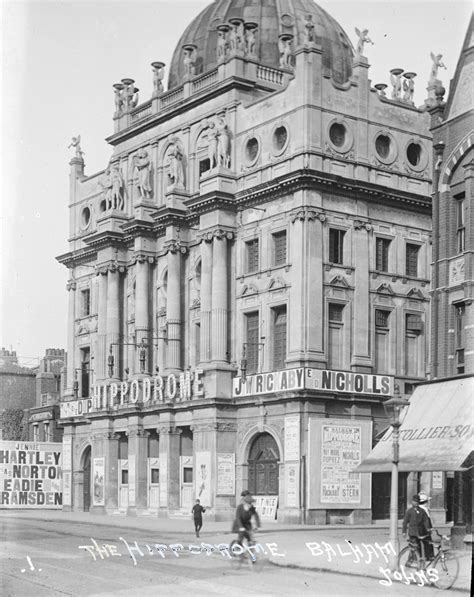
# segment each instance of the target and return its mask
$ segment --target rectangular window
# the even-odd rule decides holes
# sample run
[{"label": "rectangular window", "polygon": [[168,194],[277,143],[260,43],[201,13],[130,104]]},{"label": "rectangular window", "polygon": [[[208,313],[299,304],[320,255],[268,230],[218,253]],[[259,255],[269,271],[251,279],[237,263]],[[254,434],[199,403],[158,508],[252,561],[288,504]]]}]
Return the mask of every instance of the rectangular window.
[{"label": "rectangular window", "polygon": [[195,363],[196,365],[200,363],[200,344],[201,340],[200,335],[201,330],[200,327],[200,323],[199,323],[195,325]]},{"label": "rectangular window", "polygon": [[343,230],[335,229],[329,229],[329,262],[337,264],[343,264],[343,241],[345,232]]},{"label": "rectangular window", "polygon": [[193,468],[188,467],[184,467],[183,470],[183,482],[186,483],[192,483],[193,481]]},{"label": "rectangular window", "polygon": [[287,315],[286,306],[284,306],[273,310],[273,370],[279,370],[284,369],[286,360],[287,342]]},{"label": "rectangular window", "polygon": [[343,336],[344,328],[343,323],[344,305],[338,304],[329,304],[328,311],[328,317],[329,321],[328,326],[328,367],[332,369],[342,369],[344,360],[343,357],[344,353],[343,348]]},{"label": "rectangular window", "polygon": [[389,249],[391,241],[389,239],[381,238],[376,238],[376,270],[382,272],[388,272],[389,259]]},{"label": "rectangular window", "polygon": [[389,365],[389,326],[390,310],[375,309],[375,365],[377,373],[387,373]]},{"label": "rectangular window", "polygon": [[418,263],[419,245],[407,244],[406,247],[406,276],[418,277]]},{"label": "rectangular window", "polygon": [[420,369],[421,351],[421,341],[420,336],[423,331],[423,321],[420,315],[416,314],[407,314],[405,321],[405,369],[406,375],[413,376],[419,376],[421,373]]},{"label": "rectangular window", "polygon": [[82,317],[89,316],[91,312],[90,295],[90,289],[86,289],[81,291],[81,315]]},{"label": "rectangular window", "polygon": [[121,474],[121,484],[124,485],[128,485],[128,475],[129,473],[127,469],[122,469]]},{"label": "rectangular window", "polygon": [[50,432],[50,426],[48,422],[46,422],[43,424],[44,428],[44,438],[45,442],[49,442],[51,441]]},{"label": "rectangular window", "polygon": [[375,314],[375,326],[378,328],[388,328],[388,322],[390,314],[390,311],[384,310],[376,309]]},{"label": "rectangular window", "polygon": [[249,273],[258,271],[259,263],[259,239],[253,239],[253,240],[246,242],[246,273]]},{"label": "rectangular window", "polygon": [[33,427],[33,441],[38,442],[39,440],[39,428],[38,424],[34,424]]},{"label": "rectangular window", "polygon": [[159,469],[157,468],[152,468],[151,471],[151,483],[154,484],[159,484]]},{"label": "rectangular window", "polygon": [[456,197],[456,212],[457,234],[457,252],[460,253],[464,252],[465,248],[465,196],[464,193]]},{"label": "rectangular window", "polygon": [[246,349],[245,351],[247,363],[247,373],[251,374],[258,372],[258,357],[259,353],[258,349],[259,335],[259,312],[247,313],[245,317],[246,331]]},{"label": "rectangular window", "polygon": [[287,234],[286,230],[284,230],[273,234],[273,263],[275,266],[287,264]]},{"label": "rectangular window", "polygon": [[81,397],[85,398],[89,397],[90,387],[90,348],[84,348],[80,350],[81,354]]},{"label": "rectangular window", "polygon": [[465,304],[459,304],[455,306],[455,343],[456,365],[457,374],[464,374],[465,370],[464,358],[465,340]]}]

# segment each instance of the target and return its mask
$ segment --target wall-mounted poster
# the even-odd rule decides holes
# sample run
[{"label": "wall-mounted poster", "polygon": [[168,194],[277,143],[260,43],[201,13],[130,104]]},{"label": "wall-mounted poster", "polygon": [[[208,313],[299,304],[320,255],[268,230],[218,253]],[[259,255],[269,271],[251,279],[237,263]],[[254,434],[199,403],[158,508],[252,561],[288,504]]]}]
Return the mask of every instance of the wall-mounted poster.
[{"label": "wall-mounted poster", "polygon": [[211,507],[211,493],[210,489],[211,475],[211,452],[196,452],[196,464],[195,487],[195,497],[200,500],[202,506],[207,507]]},{"label": "wall-mounted poster", "polygon": [[26,509],[35,508],[61,508],[63,503],[62,482],[62,443],[44,442],[40,443],[35,442],[0,441],[0,509],[7,508],[22,508]]},{"label": "wall-mounted poster", "polygon": [[217,453],[217,495],[235,495],[235,453]]},{"label": "wall-mounted poster", "polygon": [[93,458],[93,506],[103,506],[105,503],[104,489],[105,469],[105,460],[102,456],[101,458]]},{"label": "wall-mounted poster", "polygon": [[258,513],[260,518],[274,520],[276,519],[276,515],[278,503],[278,496],[255,496],[255,507]]},{"label": "wall-mounted poster", "polygon": [[299,464],[285,464],[286,474],[286,507],[299,507]]},{"label": "wall-mounted poster", "polygon": [[159,466],[160,471],[159,498],[160,506],[163,507],[168,505],[168,469],[167,454],[165,453],[159,456],[160,465]]},{"label": "wall-mounted poster", "polygon": [[290,415],[285,417],[284,446],[284,453],[285,461],[290,461],[299,460],[300,456],[300,419],[299,415]]},{"label": "wall-mounted poster", "polygon": [[72,484],[71,486],[72,478],[72,436],[67,435],[63,437],[63,451],[62,455],[63,471],[63,505],[70,506],[72,505]]},{"label": "wall-mounted poster", "polygon": [[322,432],[321,439],[322,443],[321,456],[321,503],[359,503],[361,499],[361,487],[360,474],[351,472],[361,461],[361,446],[362,428],[357,425],[345,425],[337,423],[322,424]]}]

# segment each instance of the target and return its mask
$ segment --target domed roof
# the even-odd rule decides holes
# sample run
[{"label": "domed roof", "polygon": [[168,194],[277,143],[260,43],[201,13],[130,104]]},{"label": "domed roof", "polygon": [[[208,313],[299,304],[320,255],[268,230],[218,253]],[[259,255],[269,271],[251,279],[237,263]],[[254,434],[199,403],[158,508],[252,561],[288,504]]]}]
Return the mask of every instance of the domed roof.
[{"label": "domed roof", "polygon": [[198,15],[185,30],[178,43],[173,55],[169,72],[168,90],[182,84],[185,70],[182,47],[186,44],[196,45],[196,74],[204,73],[217,66],[218,25],[227,24],[232,18],[239,18],[258,25],[257,36],[256,60],[263,64],[276,67],[280,66],[279,35],[287,33],[293,34],[293,48],[303,44],[305,39],[305,26],[307,16],[311,14],[316,43],[322,46],[322,60],[324,71],[339,83],[347,82],[352,72],[352,62],[353,54],[351,42],[341,27],[330,15],[311,0],[292,0],[291,2],[278,0],[216,0]]}]

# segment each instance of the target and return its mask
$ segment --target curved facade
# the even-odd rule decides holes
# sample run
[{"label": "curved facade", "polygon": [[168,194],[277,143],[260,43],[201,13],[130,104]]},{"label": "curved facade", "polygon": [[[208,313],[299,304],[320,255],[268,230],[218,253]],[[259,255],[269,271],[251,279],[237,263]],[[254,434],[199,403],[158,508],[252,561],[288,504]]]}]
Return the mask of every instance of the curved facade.
[{"label": "curved facade", "polygon": [[[309,2],[292,2],[296,31],[283,66],[271,46],[280,34],[278,3],[215,2],[190,27],[177,47],[192,39],[196,47],[187,50],[187,71],[181,81],[179,57],[172,62],[170,88],[165,93],[157,80],[152,98],[136,106],[126,87],[117,86],[110,164],[103,171],[86,177],[81,153],[71,160],[69,252],[58,259],[70,269],[68,367],[67,386],[60,412],[65,436],[64,468],[72,480],[67,507],[112,512],[171,514],[188,511],[197,496],[215,519],[229,519],[243,487],[254,492],[269,515],[284,521],[353,522],[371,519],[371,477],[350,472],[370,450],[375,437],[386,424],[380,399],[394,393],[396,385],[403,394],[425,376],[428,341],[426,330],[429,303],[431,143],[428,114],[397,94],[393,99],[369,86],[367,59],[359,54],[349,66],[347,85],[337,64],[352,55],[343,42],[328,41],[333,53],[329,62],[322,31],[310,39],[300,37],[301,20],[311,11],[315,27],[326,14]],[[269,30],[258,62],[244,53],[226,53],[213,67],[212,54],[217,51],[217,38],[206,37],[206,65],[202,73],[192,72],[194,51],[217,9],[225,21],[232,20],[233,8]],[[341,29],[331,20],[325,36],[340,35]]]}]

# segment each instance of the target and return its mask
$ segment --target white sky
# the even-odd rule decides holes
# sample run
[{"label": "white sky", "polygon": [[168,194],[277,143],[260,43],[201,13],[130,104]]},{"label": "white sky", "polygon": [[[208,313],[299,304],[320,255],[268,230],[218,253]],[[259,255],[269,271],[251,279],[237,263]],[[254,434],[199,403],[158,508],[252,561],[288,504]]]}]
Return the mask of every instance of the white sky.
[{"label": "white sky", "polygon": [[[87,176],[106,167],[112,152],[104,140],[113,130],[112,116],[114,109],[112,84],[127,76],[134,78],[140,90],[140,102],[147,100],[152,92],[151,61],[162,60],[168,65],[176,43],[187,25],[209,2],[200,0],[146,1],[1,0],[1,73],[0,202],[1,242],[0,265],[0,347],[16,350],[20,357],[41,357],[46,348],[67,348],[67,269],[56,262],[54,257],[68,251],[69,160],[73,153],[67,149],[72,136],[81,135]],[[422,105],[431,64],[430,52],[442,53],[448,71],[440,70],[440,77],[447,88],[453,75],[473,5],[469,0],[396,1],[321,0],[317,3],[339,22],[355,45],[354,27],[367,28],[375,46],[367,45],[365,53],[371,65],[369,76],[373,83],[389,82],[389,70],[397,66],[417,73],[415,98],[417,105]],[[24,364],[35,363],[21,359]]]}]

